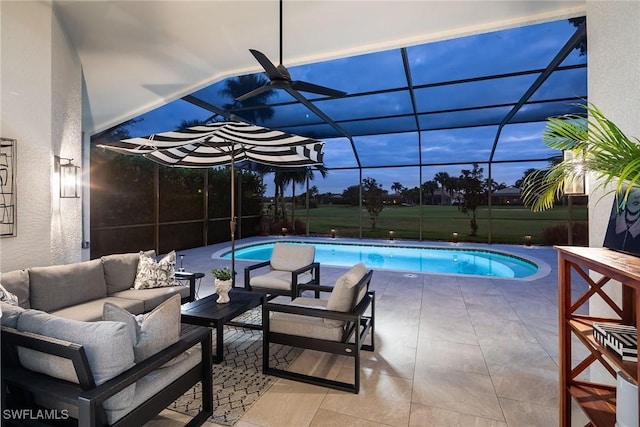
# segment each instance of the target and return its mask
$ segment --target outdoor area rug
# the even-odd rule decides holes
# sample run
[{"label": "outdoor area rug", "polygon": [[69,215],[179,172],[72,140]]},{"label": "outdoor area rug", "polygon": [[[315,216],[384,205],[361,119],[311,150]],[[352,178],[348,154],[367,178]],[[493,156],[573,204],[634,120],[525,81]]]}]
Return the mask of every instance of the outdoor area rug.
[{"label": "outdoor area rug", "polygon": [[[259,397],[261,397],[278,378],[262,374],[262,331],[224,325],[224,359],[222,363],[213,365],[213,403],[214,413],[209,419],[219,424],[231,426],[240,419]],[[199,412],[201,405],[201,383],[199,383],[168,407],[174,411],[193,416]],[[271,365],[281,368],[287,368],[300,353],[299,349],[274,344],[271,348]],[[237,321],[260,324],[261,320],[261,308],[256,308],[235,319]],[[215,331],[213,330],[213,351],[215,355]]]}]

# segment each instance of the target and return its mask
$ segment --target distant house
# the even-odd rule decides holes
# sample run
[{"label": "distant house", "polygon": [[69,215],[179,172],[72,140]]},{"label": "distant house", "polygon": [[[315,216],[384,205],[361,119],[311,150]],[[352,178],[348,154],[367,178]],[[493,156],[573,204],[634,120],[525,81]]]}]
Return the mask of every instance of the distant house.
[{"label": "distant house", "polygon": [[521,190],[516,187],[511,186],[496,191],[492,193],[492,204],[497,205],[503,205],[522,204],[521,195]]}]

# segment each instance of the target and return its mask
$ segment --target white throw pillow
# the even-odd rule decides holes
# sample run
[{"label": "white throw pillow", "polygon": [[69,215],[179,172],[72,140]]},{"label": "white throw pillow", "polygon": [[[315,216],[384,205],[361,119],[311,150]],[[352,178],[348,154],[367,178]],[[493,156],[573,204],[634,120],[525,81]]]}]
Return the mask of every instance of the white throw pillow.
[{"label": "white throw pillow", "polygon": [[181,328],[180,323],[181,314],[180,295],[174,295],[148,313],[135,316],[126,310],[114,304],[106,302],[103,308],[103,320],[124,322],[127,326],[134,348],[135,362],[138,363],[159,352],[171,345],[179,341]]},{"label": "white throw pillow", "polygon": [[157,262],[150,256],[143,252],[140,252],[140,258],[138,264],[136,276],[134,284],[134,290],[173,286],[179,285],[175,278],[175,273],[176,255],[174,250],[167,254],[167,255]]},{"label": "white throw pillow", "polygon": [[19,305],[18,298],[18,297],[10,292],[0,284],[0,301],[4,302],[10,305],[17,306]]}]

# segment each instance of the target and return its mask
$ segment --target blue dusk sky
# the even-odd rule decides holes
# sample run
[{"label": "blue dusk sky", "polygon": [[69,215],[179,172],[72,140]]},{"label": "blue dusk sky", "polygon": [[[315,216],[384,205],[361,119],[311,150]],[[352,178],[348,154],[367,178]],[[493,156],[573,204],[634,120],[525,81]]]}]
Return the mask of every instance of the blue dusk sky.
[{"label": "blue dusk sky", "polygon": [[[401,50],[397,49],[289,68],[293,80],[302,80],[345,91],[350,95],[344,98],[328,99],[303,92],[317,107],[351,134],[363,170],[362,177],[374,177],[387,191],[395,181],[411,189],[430,179],[443,170],[453,176],[459,176],[461,169],[471,169],[471,162],[479,162],[488,178],[487,165],[498,129],[497,125],[577,30],[567,19],[415,46],[406,47],[421,132],[417,131]],[[546,167],[549,159],[560,154],[545,146],[541,140],[547,117],[566,111],[569,104],[576,111],[576,104],[584,102],[587,95],[587,56],[575,50],[562,63],[564,69],[553,74],[518,113],[502,130],[493,159],[492,174],[494,181],[511,185],[521,178],[525,169]],[[335,132],[311,111],[283,91],[277,90],[268,103],[274,112],[272,117],[256,124],[312,137],[323,134],[335,136]],[[347,187],[358,184],[358,164],[350,141],[344,137],[323,137],[325,166],[330,170],[324,180],[318,173],[313,183],[322,192],[341,193]],[[141,120],[127,128],[132,136],[142,136],[177,129],[183,120],[207,120],[214,113],[179,99],[141,116]],[[222,109],[234,101],[220,94],[225,85],[224,79],[196,92],[192,95]],[[266,175],[267,195],[273,195],[272,176]]]}]

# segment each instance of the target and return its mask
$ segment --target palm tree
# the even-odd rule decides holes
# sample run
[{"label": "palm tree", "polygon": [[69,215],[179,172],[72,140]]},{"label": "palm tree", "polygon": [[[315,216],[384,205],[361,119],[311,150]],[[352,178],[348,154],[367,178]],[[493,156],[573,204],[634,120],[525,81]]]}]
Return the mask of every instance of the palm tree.
[{"label": "palm tree", "polygon": [[523,177],[517,180],[516,179],[514,186],[517,188],[521,188],[524,182],[530,174],[537,173],[538,169],[534,168],[527,168],[523,173]]},{"label": "palm tree", "polygon": [[[435,174],[433,181],[437,184],[439,184],[442,190],[442,191],[444,195],[445,188],[446,188],[450,185],[451,179],[450,175],[446,172],[439,172]],[[444,197],[441,197],[441,204],[444,204]]]},{"label": "palm tree", "polygon": [[203,125],[207,124],[208,120],[192,119],[188,120],[182,120],[178,126],[176,130],[182,130],[191,127],[197,126],[199,125]]},{"label": "palm tree", "polygon": [[[220,95],[232,98],[233,102],[222,106],[227,110],[239,110],[245,108],[249,109],[238,112],[237,115],[250,122],[256,124],[258,120],[267,120],[273,117],[274,113],[273,109],[265,106],[268,101],[277,95],[274,90],[269,90],[243,101],[236,101],[235,98],[257,88],[269,83],[269,80],[262,74],[251,74],[228,79],[225,83],[224,88],[219,91]],[[251,107],[262,107],[256,109]]]},{"label": "palm tree", "polygon": [[[282,213],[282,217],[286,219],[286,209],[284,203],[284,190],[288,184],[292,184],[292,216],[291,223],[295,232],[295,188],[296,184],[304,184],[308,178],[311,182],[315,179],[314,170],[309,168],[303,168],[301,169],[281,169],[275,172],[274,177],[274,182],[276,189],[276,206],[278,201],[278,193],[280,196]],[[318,166],[316,170],[320,172],[321,175],[324,179],[327,176],[328,172],[325,166]]]},{"label": "palm tree", "polygon": [[404,186],[399,182],[394,182],[391,187],[392,190],[397,194],[398,194],[403,190]]},{"label": "palm tree", "polygon": [[424,182],[422,185],[422,191],[428,194],[430,194],[431,198],[431,203],[433,206],[433,198],[434,194],[438,187],[438,184],[434,181],[436,180],[431,180]]},{"label": "palm tree", "polygon": [[523,185],[523,198],[525,205],[530,206],[533,211],[541,211],[553,207],[554,200],[563,193],[565,184],[582,180],[586,172],[592,172],[598,180],[598,188],[616,182],[615,193],[623,193],[621,202],[626,202],[632,187],[640,182],[640,139],[628,137],[593,104],[587,104],[582,106],[588,114],[587,118],[579,115],[567,115],[549,119],[543,135],[543,142],[552,149],[571,152],[572,156],[547,169],[528,176]]}]

